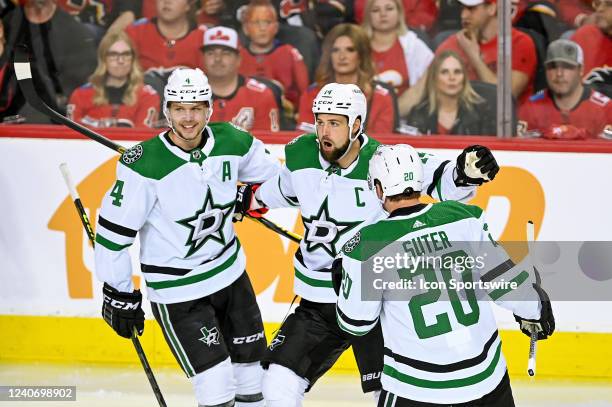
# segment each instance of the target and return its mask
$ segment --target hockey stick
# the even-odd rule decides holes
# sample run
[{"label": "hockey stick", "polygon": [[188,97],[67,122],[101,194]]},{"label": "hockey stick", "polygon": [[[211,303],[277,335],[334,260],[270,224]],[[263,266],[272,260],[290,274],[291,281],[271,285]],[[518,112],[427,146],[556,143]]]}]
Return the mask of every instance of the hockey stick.
[{"label": "hockey stick", "polygon": [[[82,204],[80,197],[72,179],[66,163],[62,163],[59,167],[65,182],[86,232],[92,247],[95,247],[95,236],[91,224]],[[136,333],[136,329],[135,328],[131,339],[152,389],[160,407],[165,407],[167,406],[145,354]]]},{"label": "hockey stick", "polygon": [[21,90],[28,103],[38,111],[76,131],[122,154],[127,150],[124,147],[120,146],[107,138],[71,120],[49,107],[38,95],[34,86],[32,77],[31,66],[28,57],[28,49],[24,46],[17,46],[15,50],[14,70]]},{"label": "hockey stick", "polygon": [[[121,154],[123,154],[127,149],[96,132],[73,121],[54,110],[45,103],[38,95],[34,87],[29,59],[28,58],[27,47],[21,46],[15,48],[15,57],[14,68],[20,88],[27,102],[40,112],[95,141]],[[281,227],[266,218],[257,218],[247,215],[249,218],[257,221],[266,227],[286,237],[295,242],[299,242],[302,237]]]},{"label": "hockey stick", "polygon": [[[529,376],[533,377],[536,373],[536,362],[537,342],[538,334],[536,330],[532,328],[530,338],[528,365],[527,372]],[[529,254],[532,263],[535,269],[535,229],[534,224],[531,220],[527,222],[526,229],[527,238]],[[538,277],[536,273],[536,279]],[[539,280],[537,283],[540,284]]]}]

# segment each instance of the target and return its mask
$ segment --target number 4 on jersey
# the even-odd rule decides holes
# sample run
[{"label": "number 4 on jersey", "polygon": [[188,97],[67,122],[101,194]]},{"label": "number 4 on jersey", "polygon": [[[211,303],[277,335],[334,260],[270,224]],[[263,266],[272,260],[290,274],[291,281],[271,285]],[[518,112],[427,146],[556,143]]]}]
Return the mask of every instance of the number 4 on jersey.
[{"label": "number 4 on jersey", "polygon": [[121,206],[122,200],[124,196],[123,196],[122,192],[124,184],[124,182],[120,180],[117,180],[111,191],[109,195],[114,198],[112,202],[113,205],[117,206]]}]

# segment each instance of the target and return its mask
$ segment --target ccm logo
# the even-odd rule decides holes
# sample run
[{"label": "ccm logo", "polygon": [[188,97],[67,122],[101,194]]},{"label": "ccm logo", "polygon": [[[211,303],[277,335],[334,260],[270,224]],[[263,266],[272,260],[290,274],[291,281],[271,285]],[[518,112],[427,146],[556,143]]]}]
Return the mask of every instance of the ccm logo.
[{"label": "ccm logo", "polygon": [[233,340],[233,344],[237,344],[238,345],[247,343],[251,343],[264,338],[264,331],[262,331],[256,334],[244,337],[234,337]]},{"label": "ccm logo", "polygon": [[139,302],[134,303],[119,301],[112,299],[109,297],[105,295],[104,297],[104,301],[114,308],[126,310],[137,310],[139,307]]},{"label": "ccm logo", "polygon": [[369,373],[364,375],[362,375],[362,381],[367,381],[377,379],[379,379],[381,375],[381,372],[377,372],[373,373]]}]

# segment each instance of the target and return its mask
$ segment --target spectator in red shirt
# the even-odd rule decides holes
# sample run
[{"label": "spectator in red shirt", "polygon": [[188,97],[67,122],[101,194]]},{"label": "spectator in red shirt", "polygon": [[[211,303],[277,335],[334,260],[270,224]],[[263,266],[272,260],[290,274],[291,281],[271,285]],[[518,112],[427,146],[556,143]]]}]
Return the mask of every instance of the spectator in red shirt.
[{"label": "spectator in red shirt", "polygon": [[[425,31],[429,31],[432,27],[436,19],[438,13],[438,9],[434,0],[401,0],[402,6],[406,13],[402,13],[406,25],[412,28],[419,29]],[[354,7],[355,21],[361,24],[366,19],[367,11],[365,10],[367,6],[366,4],[368,0],[355,0]]]},{"label": "spectator in red shirt", "polygon": [[582,50],[579,45],[572,41],[561,39],[553,42],[549,45],[545,65],[548,88],[534,95],[519,108],[519,124],[518,131],[519,135],[536,136],[555,139],[579,139],[603,137],[612,138],[612,103],[608,97],[582,84],[584,58]]},{"label": "spectator in red shirt", "polygon": [[436,55],[428,72],[423,99],[411,112],[405,121],[416,134],[467,135],[494,135],[496,131],[496,110],[494,106],[490,106],[472,87],[467,77],[465,66],[460,57],[453,51],[448,50]]},{"label": "spectator in red shirt", "polygon": [[277,103],[271,90],[262,83],[238,74],[241,61],[237,31],[227,27],[219,26],[208,29],[204,35],[202,50],[202,63],[213,93],[213,111],[211,120],[219,122],[230,122],[248,131],[255,130],[265,130],[275,132],[279,130],[279,113]]},{"label": "spectator in red shirt", "polygon": [[76,89],[70,97],[67,109],[68,116],[73,120],[92,127],[153,127],[158,118],[160,102],[159,95],[149,86],[143,83],[143,73],[136,58],[134,47],[125,32],[107,34],[102,40],[98,49],[98,66],[90,78],[90,82]]},{"label": "spectator in red shirt", "polygon": [[[479,80],[490,83],[497,83],[497,41],[498,29],[496,0],[457,0],[463,5],[461,16],[463,29],[445,40],[436,51],[437,53],[450,49],[455,51],[462,57],[468,68],[468,75],[470,80]],[[537,58],[535,46],[532,39],[527,35],[513,28],[511,32],[512,52],[512,74],[511,83],[513,96],[523,101],[533,93],[533,82],[536,70]]]},{"label": "spectator in red shirt", "polygon": [[595,25],[586,25],[577,30],[572,38],[572,40],[579,44],[584,51],[584,70],[586,78],[588,82],[603,82],[612,88],[612,0],[596,0],[593,2],[595,9]]},{"label": "spectator in red shirt", "polygon": [[145,72],[156,71],[166,78],[176,67],[185,67],[194,68],[199,65],[199,48],[201,44],[204,27],[198,28],[195,23],[194,6],[192,0],[166,0],[157,2],[157,16],[150,20],[141,18],[125,30],[132,40],[139,56],[139,61]]},{"label": "spectator in red shirt", "polygon": [[425,73],[433,58],[433,53],[425,43],[413,32],[408,30],[401,16],[405,14],[401,0],[367,0],[365,8],[365,17],[363,26],[370,39],[372,50],[372,56],[377,74],[377,79],[394,87],[397,94],[400,95],[410,87],[415,85],[420,79],[425,77]]},{"label": "spectator in red shirt", "polygon": [[298,50],[289,44],[283,44],[275,40],[279,27],[276,11],[272,3],[268,0],[256,0],[251,2],[244,12],[243,29],[250,41],[248,47],[241,48],[241,60],[240,73],[246,76],[261,76],[275,81],[281,88],[286,99],[290,104],[283,103],[292,116],[298,105],[300,95],[306,91],[309,82],[307,69],[302,56]]},{"label": "spectator in red shirt", "polygon": [[322,56],[315,77],[315,82],[300,99],[300,110],[298,120],[299,128],[305,131],[311,131],[313,127],[312,103],[321,88],[328,83],[356,84],[364,93],[368,101],[369,110],[364,128],[370,133],[390,133],[396,131],[398,119],[397,108],[394,91],[374,79],[375,74],[374,65],[372,61],[370,43],[366,33],[361,27],[353,24],[339,24],[330,31],[325,38],[322,47]]}]

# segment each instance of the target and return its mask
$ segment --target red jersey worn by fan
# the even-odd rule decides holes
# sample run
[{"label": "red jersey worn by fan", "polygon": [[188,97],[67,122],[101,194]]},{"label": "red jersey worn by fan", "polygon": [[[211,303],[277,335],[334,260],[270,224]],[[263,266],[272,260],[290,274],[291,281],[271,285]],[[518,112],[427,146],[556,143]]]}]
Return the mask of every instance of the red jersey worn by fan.
[{"label": "red jersey worn by fan", "polygon": [[[570,125],[575,128],[587,130],[583,138],[600,138],[605,128],[612,125],[612,102],[608,97],[585,86],[580,102],[571,111],[562,111],[557,107],[548,90],[542,90],[528,99],[519,109],[519,134],[532,132],[548,138],[564,138],[562,125]],[[557,130],[559,135],[555,137]]]},{"label": "red jersey worn by fan", "polygon": [[163,74],[168,73],[178,67],[184,67],[195,68],[199,66],[200,60],[200,48],[205,27],[193,27],[186,36],[175,40],[169,40],[162,36],[158,30],[154,19],[150,20],[145,19],[141,19],[126,28],[126,32],[133,42],[139,56],[139,62],[144,71],[156,70]]},{"label": "red jersey worn by fan", "polygon": [[[395,132],[395,109],[393,96],[391,92],[379,85],[375,84],[373,95],[368,99],[368,109],[365,130],[370,134],[385,134]],[[298,126],[306,128],[314,123],[314,116],[312,112],[313,102],[321,87],[312,85],[302,96],[300,100],[300,106],[298,120]]]},{"label": "red jersey worn by fan", "polygon": [[279,113],[277,104],[272,91],[262,83],[251,78],[249,79],[240,76],[238,86],[234,93],[226,97],[221,97],[213,94],[213,113],[210,121],[219,122],[230,122],[248,131],[255,130],[263,130],[275,132],[279,130]]},{"label": "red jersey worn by fan", "polygon": [[246,76],[260,76],[277,81],[282,85],[285,97],[295,106],[298,106],[300,95],[306,91],[308,87],[308,73],[301,54],[297,49],[290,45],[286,44],[276,44],[272,50],[264,54],[253,54],[245,47],[241,47],[240,52],[241,56],[240,73]]},{"label": "red jersey worn by fan", "polygon": [[612,37],[605,35],[596,25],[585,25],[576,31],[571,39],[582,47],[584,55],[584,69],[585,77],[588,77],[593,69],[604,68],[612,69]]},{"label": "red jersey worn by fan", "polygon": [[[512,70],[521,72],[527,75],[529,79],[528,84],[520,96],[518,100],[523,101],[533,94],[534,87],[533,83],[537,65],[537,56],[535,46],[532,39],[526,34],[514,28],[511,31],[512,53]],[[446,50],[452,50],[458,53],[462,57],[467,67],[469,80],[480,80],[478,76],[458,42],[456,34],[453,34],[440,45],[436,51],[436,55]],[[493,72],[497,72],[497,36],[487,42],[480,44],[480,53],[483,61]]]},{"label": "red jersey worn by fan", "polygon": [[75,90],[70,97],[67,108],[68,116],[73,120],[92,127],[153,127],[158,118],[160,102],[159,96],[151,86],[145,85],[141,87],[137,90],[137,97],[135,105],[115,104],[111,104],[95,105],[93,101],[95,91],[92,85],[88,83]]}]

